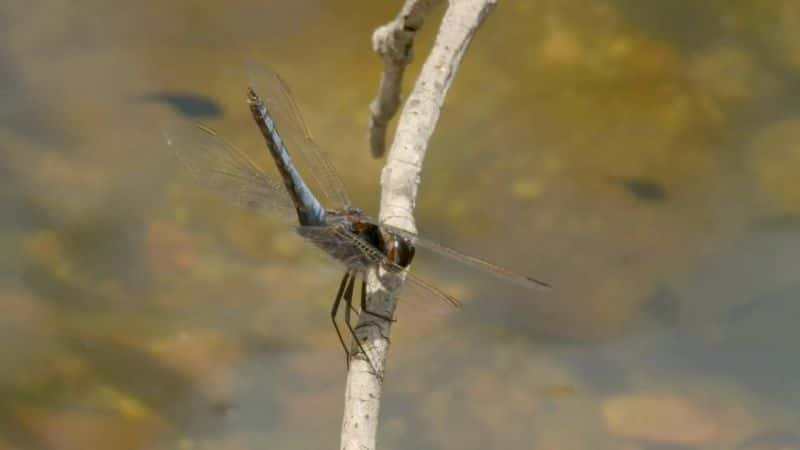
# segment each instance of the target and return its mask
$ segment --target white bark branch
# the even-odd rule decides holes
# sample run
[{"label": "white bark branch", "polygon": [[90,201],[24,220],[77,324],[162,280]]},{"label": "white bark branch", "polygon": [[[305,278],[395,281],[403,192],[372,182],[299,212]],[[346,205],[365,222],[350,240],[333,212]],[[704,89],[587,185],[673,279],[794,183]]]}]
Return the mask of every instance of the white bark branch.
[{"label": "white bark branch", "polygon": [[396,112],[400,104],[402,80],[405,68],[411,61],[413,56],[413,41],[417,31],[421,28],[425,17],[433,7],[437,5],[442,0],[407,0],[396,18],[390,22],[376,29],[373,35],[373,50],[381,56],[384,62],[384,66],[377,95],[370,105],[369,142],[373,156],[378,157],[384,155],[387,127],[389,122]]},{"label": "white bark branch", "polygon": [[[413,212],[423,162],[429,141],[436,126],[445,97],[466,50],[476,31],[495,5],[497,0],[450,0],[431,52],[404,107],[381,179],[382,187],[380,221],[416,234]],[[373,368],[361,354],[353,358],[348,372],[341,438],[341,450],[375,450],[383,379],[390,340],[391,323],[369,314],[361,314],[356,335],[368,351]],[[373,311],[392,318],[396,305],[395,293],[403,281],[403,274],[384,273],[377,268],[368,274],[368,308]],[[404,10],[413,2],[407,1]]]}]

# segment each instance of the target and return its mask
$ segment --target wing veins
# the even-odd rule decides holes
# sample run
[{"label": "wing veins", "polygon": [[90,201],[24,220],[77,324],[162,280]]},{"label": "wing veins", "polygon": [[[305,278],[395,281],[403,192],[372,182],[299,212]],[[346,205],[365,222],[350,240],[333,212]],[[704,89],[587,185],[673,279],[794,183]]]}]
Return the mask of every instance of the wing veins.
[{"label": "wing veins", "polygon": [[517,273],[504,267],[477,257],[468,255],[446,246],[438,243],[412,234],[400,229],[387,225],[383,224],[379,225],[410,240],[417,246],[422,247],[449,258],[470,265],[479,269],[484,269],[491,274],[499,278],[508,280],[527,288],[532,289],[547,289],[551,288],[550,284],[535,278]]},{"label": "wing veins", "polygon": [[440,299],[446,301],[458,309],[462,306],[459,300],[420,278],[412,274],[404,268],[390,261],[376,248],[358,236],[345,230],[337,229],[336,233],[339,237],[349,240],[371,260],[377,264],[385,264],[399,271],[406,271],[406,276],[410,282],[417,285]]}]

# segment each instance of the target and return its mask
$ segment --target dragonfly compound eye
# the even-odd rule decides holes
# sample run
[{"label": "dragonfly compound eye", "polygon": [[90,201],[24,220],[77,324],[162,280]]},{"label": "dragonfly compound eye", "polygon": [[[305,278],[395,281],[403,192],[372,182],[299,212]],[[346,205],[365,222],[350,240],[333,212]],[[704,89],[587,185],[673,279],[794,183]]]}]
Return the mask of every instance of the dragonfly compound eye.
[{"label": "dragonfly compound eye", "polygon": [[399,236],[395,236],[396,246],[396,252],[395,259],[396,264],[402,267],[408,266],[412,261],[415,254],[415,248],[410,240]]}]

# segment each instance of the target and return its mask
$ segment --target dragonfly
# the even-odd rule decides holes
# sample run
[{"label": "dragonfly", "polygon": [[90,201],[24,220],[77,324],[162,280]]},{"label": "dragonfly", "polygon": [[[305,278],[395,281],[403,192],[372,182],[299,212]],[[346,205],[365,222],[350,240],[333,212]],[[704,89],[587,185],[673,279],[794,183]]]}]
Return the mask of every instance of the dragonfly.
[{"label": "dragonfly", "polygon": [[[461,308],[460,300],[407,271],[419,246],[455,261],[469,265],[493,275],[531,289],[548,289],[551,285],[536,278],[519,274],[496,264],[465,254],[441,244],[379,222],[351,203],[343,183],[325,154],[315,142],[286,83],[274,72],[263,68],[257,80],[252,80],[245,93],[250,114],[261,134],[279,175],[278,180],[247,154],[204,123],[165,131],[166,141],[198,182],[224,195],[234,203],[251,210],[274,215],[294,216],[296,233],[343,265],[345,270],[331,308],[330,318],[345,354],[347,366],[354,355],[360,352],[369,362],[369,357],[360,340],[355,337],[351,311],[374,316],[391,322],[394,318],[368,310],[366,298],[366,274],[369,269],[378,267],[395,272],[405,271],[406,281],[455,308]],[[290,148],[308,167],[310,176],[332,207],[325,208],[299,172],[289,153]],[[358,351],[352,353],[339,326],[338,318],[343,301],[345,306],[343,321]],[[359,309],[353,306],[355,285],[359,277],[361,291]]]}]

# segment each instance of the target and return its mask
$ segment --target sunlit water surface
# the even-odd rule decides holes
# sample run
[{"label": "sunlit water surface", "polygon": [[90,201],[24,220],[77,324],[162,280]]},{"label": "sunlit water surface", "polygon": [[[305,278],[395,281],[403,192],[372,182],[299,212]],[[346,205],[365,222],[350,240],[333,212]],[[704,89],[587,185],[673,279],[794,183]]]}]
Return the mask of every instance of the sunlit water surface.
[{"label": "sunlit water surface", "polygon": [[[416,214],[422,234],[549,281],[555,288],[547,294],[525,292],[422,253],[413,269],[465,301],[462,312],[412,299],[402,302],[394,330],[380,431],[381,449],[800,449],[800,361],[797,357],[800,274],[800,94],[800,7],[795,0],[756,1],[503,1],[477,35],[452,88],[426,160]],[[393,17],[399,5],[343,1],[276,2],[88,2],[6,2],[0,9],[0,155],[0,449],[314,449],[338,446],[345,372],[343,357],[327,316],[340,273],[278,222],[237,209],[193,184],[161,139],[164,121],[178,117],[210,123],[255,156],[264,150],[248,118],[241,75],[249,60],[270,66],[290,82],[309,123],[360,206],[376,214],[382,160],[372,160],[365,143],[368,103],[376,88],[381,61],[369,50],[372,29]],[[433,37],[437,16],[422,31],[409,79],[415,75]]]}]

